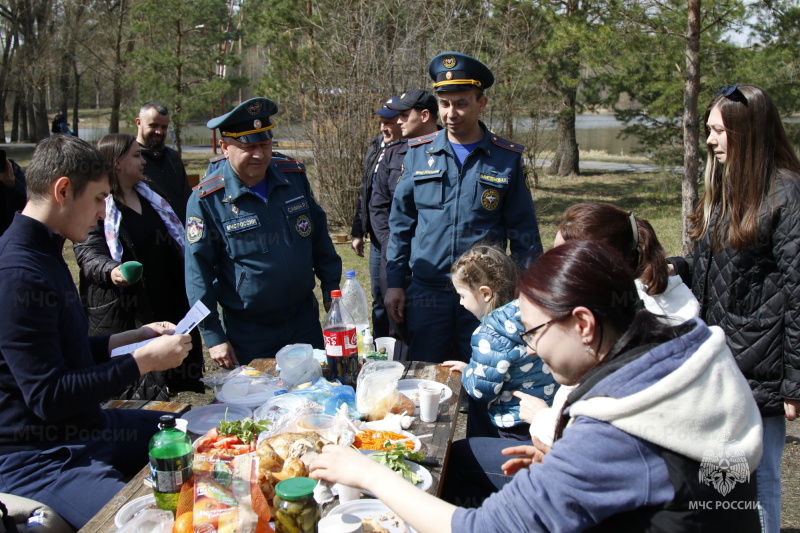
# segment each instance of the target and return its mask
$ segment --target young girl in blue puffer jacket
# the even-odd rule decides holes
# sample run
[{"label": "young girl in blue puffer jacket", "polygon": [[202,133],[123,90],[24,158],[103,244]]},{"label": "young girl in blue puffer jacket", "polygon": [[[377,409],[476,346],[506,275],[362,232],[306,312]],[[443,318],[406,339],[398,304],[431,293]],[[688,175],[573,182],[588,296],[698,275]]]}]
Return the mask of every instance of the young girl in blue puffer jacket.
[{"label": "young girl in blue puffer jacket", "polygon": [[527,355],[525,346],[519,335],[522,331],[518,299],[514,299],[517,270],[515,263],[501,248],[478,243],[465,252],[451,267],[452,282],[461,299],[460,304],[482,321],[471,337],[472,355],[469,363],[458,361],[445,361],[443,365],[463,373],[462,384],[469,397],[469,408],[467,426],[467,437],[501,437],[522,440],[530,439],[529,425],[519,418],[519,399],[512,394],[517,390],[537,397],[550,404],[558,386],[549,369],[538,357]]}]

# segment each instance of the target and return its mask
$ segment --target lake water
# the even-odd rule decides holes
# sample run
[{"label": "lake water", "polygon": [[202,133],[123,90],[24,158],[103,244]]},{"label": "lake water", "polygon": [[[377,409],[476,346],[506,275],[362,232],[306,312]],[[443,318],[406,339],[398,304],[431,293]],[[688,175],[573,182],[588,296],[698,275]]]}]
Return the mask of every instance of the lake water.
[{"label": "lake water", "polygon": [[[577,139],[580,149],[586,151],[594,150],[614,155],[642,155],[642,150],[635,138],[620,139],[621,124],[612,115],[582,115],[576,117]],[[185,127],[182,131],[182,139],[184,146],[195,145],[211,145],[211,133],[203,124],[194,124]],[[274,129],[275,139],[303,139],[302,127],[298,125],[278,125]],[[555,126],[551,124],[542,129],[540,150],[551,151],[555,149],[556,135]],[[107,133],[107,128],[80,128],[80,137],[89,142],[95,143]],[[519,142],[524,142],[525,133],[530,127],[530,119],[517,119],[515,123],[515,136]],[[123,128],[122,133],[137,134],[135,128]]]}]

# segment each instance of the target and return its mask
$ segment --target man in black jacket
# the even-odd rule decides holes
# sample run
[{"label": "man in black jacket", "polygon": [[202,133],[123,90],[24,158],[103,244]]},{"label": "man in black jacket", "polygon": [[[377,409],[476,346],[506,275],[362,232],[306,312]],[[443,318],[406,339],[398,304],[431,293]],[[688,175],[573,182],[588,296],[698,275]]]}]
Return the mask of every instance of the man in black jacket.
[{"label": "man in black jacket", "polygon": [[372,193],[374,177],[383,158],[386,148],[399,141],[401,134],[400,126],[397,121],[398,113],[387,106],[391,103],[399,101],[398,97],[390,97],[382,108],[373,113],[379,117],[380,123],[380,134],[373,139],[365,154],[364,163],[364,169],[358,202],[351,231],[352,239],[351,245],[355,253],[360,256],[364,257],[364,236],[369,235],[372,243],[370,252],[369,265],[371,292],[373,300],[372,305],[372,312],[373,334],[375,338],[387,336],[389,332],[388,316],[383,303],[383,294],[380,289],[379,279],[381,250],[380,243],[375,234],[370,221],[369,206]]},{"label": "man in black jacket", "polygon": [[191,192],[183,162],[175,150],[165,145],[169,126],[169,113],[166,107],[159,102],[151,101],[142,105],[139,115],[136,120],[138,130],[137,140],[142,149],[142,155],[146,163],[143,174],[155,183],[165,194],[168,201],[178,217],[185,223],[186,217],[186,205]]}]

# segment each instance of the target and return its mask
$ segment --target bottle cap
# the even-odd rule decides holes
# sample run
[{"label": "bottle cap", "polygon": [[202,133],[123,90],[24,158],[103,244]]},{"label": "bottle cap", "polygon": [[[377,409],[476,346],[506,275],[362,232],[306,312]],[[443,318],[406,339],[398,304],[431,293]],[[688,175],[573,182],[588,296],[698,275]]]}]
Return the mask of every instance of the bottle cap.
[{"label": "bottle cap", "polygon": [[295,500],[304,499],[312,495],[313,491],[318,482],[306,477],[296,477],[287,479],[279,482],[275,487],[276,494],[281,498],[285,500]]},{"label": "bottle cap", "polygon": [[166,428],[176,428],[175,415],[162,415],[159,419],[159,428],[163,429]]},{"label": "bottle cap", "polygon": [[339,298],[342,296],[341,291],[342,290],[332,290],[331,293],[331,297],[334,298]]},{"label": "bottle cap", "polygon": [[121,273],[127,282],[132,284],[138,282],[142,275],[143,271],[143,266],[141,263],[134,261],[128,261],[120,265],[120,269]]},{"label": "bottle cap", "polygon": [[354,278],[356,277],[356,273],[355,270],[349,270],[347,271],[346,272],[346,278],[351,279],[349,278]]}]

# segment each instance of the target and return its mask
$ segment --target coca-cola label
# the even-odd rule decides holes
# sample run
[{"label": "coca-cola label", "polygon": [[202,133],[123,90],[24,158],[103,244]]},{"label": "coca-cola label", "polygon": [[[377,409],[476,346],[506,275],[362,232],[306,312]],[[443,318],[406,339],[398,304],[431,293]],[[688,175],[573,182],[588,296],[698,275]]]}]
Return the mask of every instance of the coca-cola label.
[{"label": "coca-cola label", "polygon": [[357,335],[355,327],[348,328],[343,326],[337,326],[324,330],[325,351],[327,356],[338,357],[357,355],[358,351],[357,346]]}]

